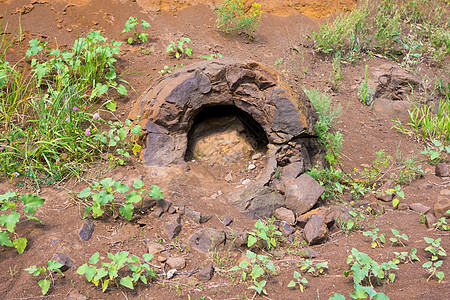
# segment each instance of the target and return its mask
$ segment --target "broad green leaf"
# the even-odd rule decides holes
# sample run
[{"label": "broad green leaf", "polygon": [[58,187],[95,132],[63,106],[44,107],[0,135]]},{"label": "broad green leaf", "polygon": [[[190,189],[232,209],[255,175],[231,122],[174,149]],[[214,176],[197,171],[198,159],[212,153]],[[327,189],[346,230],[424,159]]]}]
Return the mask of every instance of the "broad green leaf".
[{"label": "broad green leaf", "polygon": [[142,27],[145,29],[149,28],[150,27],[152,26],[147,22],[145,20],[141,20]]},{"label": "broad green leaf", "polygon": [[85,198],[90,196],[91,194],[91,189],[88,187],[84,189],[78,194],[79,199],[80,198]]},{"label": "broad green leaf", "polygon": [[119,129],[118,132],[118,136],[120,140],[124,140],[127,135],[127,130],[123,127]]},{"label": "broad green leaf", "polygon": [[117,107],[117,105],[116,101],[112,100],[109,100],[105,105],[108,110],[112,111],[116,111]]},{"label": "broad green leaf", "polygon": [[16,239],[12,242],[14,246],[17,250],[19,254],[22,254],[24,251],[27,245],[27,239],[23,237],[22,238],[18,238]]},{"label": "broad green leaf", "polygon": [[101,269],[98,269],[94,278],[93,279],[94,281],[98,281],[104,277],[108,275],[108,271],[103,268],[99,268]]},{"label": "broad green leaf", "polygon": [[22,194],[20,198],[21,198],[21,200],[25,205],[24,210],[26,213],[33,214],[36,212],[35,208],[42,206],[45,201],[43,198],[37,195],[29,194]]},{"label": "broad green leaf", "polygon": [[10,239],[8,232],[4,231],[0,231],[0,245],[4,246],[13,247],[13,245]]},{"label": "broad green leaf", "polygon": [[152,184],[150,192],[148,194],[151,198],[160,199],[164,198],[162,191],[158,186]]},{"label": "broad green leaf", "polygon": [[134,188],[139,189],[143,188],[144,186],[143,181],[139,179],[135,179],[133,185]]},{"label": "broad green leaf", "polygon": [[131,44],[133,43],[133,38],[131,37],[130,36],[127,40],[128,43]]},{"label": "broad green leaf", "polygon": [[38,281],[38,285],[41,287],[42,291],[42,294],[45,295],[46,295],[50,287],[51,281],[45,279]]},{"label": "broad green leaf", "polygon": [[255,236],[251,235],[249,235],[248,238],[248,247],[250,247],[254,245],[257,241],[257,238]]},{"label": "broad green leaf", "polygon": [[1,195],[0,196],[0,203],[1,203],[6,200],[7,201],[8,201],[18,195],[14,192],[8,192],[6,193],[5,193]]},{"label": "broad green leaf", "polygon": [[398,206],[399,202],[399,199],[395,198],[394,198],[392,202],[392,205],[394,208]]},{"label": "broad green leaf", "polygon": [[48,270],[50,271],[54,271],[61,268],[64,265],[60,263],[52,260],[49,260],[48,263]]},{"label": "broad green leaf", "polygon": [[117,192],[121,193],[125,193],[129,191],[131,189],[126,185],[125,184],[118,182],[116,182],[115,181],[114,186]]},{"label": "broad green leaf", "polygon": [[104,211],[99,204],[94,202],[92,205],[93,218],[97,218],[103,215]]},{"label": "broad green leaf", "polygon": [[154,258],[154,254],[145,253],[144,255],[143,253],[143,259],[148,262],[149,261]]},{"label": "broad green leaf", "polygon": [[130,192],[130,194],[126,195],[127,202],[132,203],[137,203],[141,201],[142,200],[142,196],[135,191],[131,191],[133,192]]},{"label": "broad green leaf", "polygon": [[34,276],[38,276],[41,272],[41,268],[38,269],[35,265],[33,266],[32,266],[23,270],[27,271],[30,275],[31,274]]},{"label": "broad green leaf", "polygon": [[128,204],[122,205],[119,209],[119,211],[122,216],[129,221],[130,221],[133,215],[133,210],[134,208],[132,204],[130,203],[126,203]]},{"label": "broad green leaf", "polygon": [[99,252],[95,252],[97,253],[94,253],[91,257],[88,262],[90,263],[88,264],[93,264],[93,265],[97,264],[97,263],[99,260]]},{"label": "broad green leaf", "polygon": [[341,295],[343,294],[336,293],[332,295],[328,300],[345,300],[345,296]]},{"label": "broad green leaf", "polygon": [[19,221],[20,215],[18,212],[13,211],[8,215],[9,214],[4,214],[0,216],[0,224],[6,227],[9,232],[13,232],[17,222]]},{"label": "broad green leaf", "polygon": [[128,276],[121,278],[120,283],[120,284],[130,289],[134,289],[133,283],[133,279],[129,276]]},{"label": "broad green leaf", "polygon": [[287,287],[295,287],[296,285],[296,281],[295,283],[292,279],[288,284]]},{"label": "broad green leaf", "polygon": [[[138,136],[141,136],[142,133],[142,129],[140,125],[137,125],[133,127],[132,126],[131,131],[132,133]],[[129,124],[128,126],[130,126]]]},{"label": "broad green leaf", "polygon": [[121,83],[117,88],[117,92],[122,95],[128,95],[128,92],[126,88]]}]

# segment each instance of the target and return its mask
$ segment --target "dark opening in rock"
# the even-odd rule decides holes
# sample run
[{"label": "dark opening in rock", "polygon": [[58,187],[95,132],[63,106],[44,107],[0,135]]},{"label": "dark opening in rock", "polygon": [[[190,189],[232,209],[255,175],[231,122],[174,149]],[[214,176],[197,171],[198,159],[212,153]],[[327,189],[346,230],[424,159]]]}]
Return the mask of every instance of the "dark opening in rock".
[{"label": "dark opening in rock", "polygon": [[186,161],[198,158],[223,165],[230,163],[237,163],[243,161],[248,161],[255,152],[264,152],[267,148],[268,140],[264,130],[249,114],[234,106],[217,105],[205,107],[195,116],[193,124],[188,134],[188,144],[185,159]]}]

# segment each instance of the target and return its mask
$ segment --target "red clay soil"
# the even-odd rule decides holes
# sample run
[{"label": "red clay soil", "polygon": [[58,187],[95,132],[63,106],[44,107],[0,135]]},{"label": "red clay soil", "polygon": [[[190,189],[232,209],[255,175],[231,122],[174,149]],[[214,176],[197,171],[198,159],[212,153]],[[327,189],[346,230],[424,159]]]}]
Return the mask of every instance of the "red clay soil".
[{"label": "red clay soil", "polygon": [[[312,17],[323,17],[354,5],[354,1],[260,1],[264,11],[261,25],[252,42],[240,35],[228,35],[216,29],[212,1],[129,1],[123,0],[103,1],[99,0],[67,1],[24,0],[0,1],[0,10],[4,21],[9,22],[9,28],[15,28],[20,23],[26,36],[21,45],[28,45],[29,39],[38,38],[60,47],[71,47],[74,40],[92,30],[102,30],[103,36],[123,42],[117,68],[136,91],[126,96],[117,95],[118,106],[117,117],[123,120],[141,93],[161,74],[157,73],[165,66],[185,65],[202,60],[201,56],[216,53],[242,60],[253,60],[279,71],[290,70],[290,77],[297,86],[306,89],[315,88],[332,96],[334,105],[341,104],[343,113],[338,130],[342,132],[344,139],[342,166],[347,172],[370,163],[376,158],[375,152],[385,148],[387,154],[395,156],[397,151],[419,154],[424,146],[391,128],[394,122],[374,112],[359,102],[356,89],[364,75],[365,64],[371,70],[389,61],[384,58],[372,58],[366,61],[361,60],[342,66],[344,78],[338,92],[331,92],[329,80],[331,68],[330,58],[321,56],[314,52],[305,36],[323,22]],[[233,229],[251,230],[255,221],[245,217],[227,203],[228,197],[235,189],[236,183],[227,183],[222,179],[232,170],[238,180],[248,175],[241,172],[249,162],[244,162],[238,167],[218,169],[209,167],[207,162],[188,162],[188,168],[159,169],[146,167],[135,161],[106,172],[104,166],[93,166],[83,182],[72,181],[41,187],[40,194],[46,201],[36,214],[43,223],[38,225],[24,219],[17,227],[18,234],[27,238],[29,243],[24,253],[19,256],[14,248],[0,246],[0,299],[34,299],[47,298],[64,299],[70,294],[96,299],[234,299],[253,298],[254,292],[245,284],[233,284],[226,271],[232,266],[222,253],[221,263],[214,261],[216,273],[211,281],[202,284],[192,276],[180,275],[148,285],[139,284],[134,291],[123,287],[113,288],[104,293],[75,272],[77,267],[85,263],[97,250],[104,259],[107,252],[128,251],[139,256],[147,251],[145,242],[159,234],[169,248],[176,244],[169,240],[160,222],[148,217],[145,224],[132,223],[110,217],[96,220],[95,235],[87,242],[81,241],[77,233],[83,223],[78,206],[72,199],[71,191],[81,191],[93,179],[109,177],[129,183],[140,176],[146,185],[156,184],[161,187],[167,200],[176,203],[180,202],[213,217],[206,225],[224,229],[220,217],[226,216],[234,219]],[[377,217],[369,217],[363,224],[366,230],[375,227],[386,233],[396,229],[410,237],[405,248],[387,243],[384,248],[370,248],[370,238],[362,236],[362,231],[353,232],[349,237],[335,228],[326,244],[311,247],[318,252],[317,262],[328,261],[329,270],[319,278],[306,275],[308,282],[305,292],[287,287],[302,258],[283,249],[277,252],[276,264],[281,274],[269,278],[267,285],[267,297],[256,297],[270,299],[327,299],[336,292],[346,295],[353,290],[352,277],[346,278],[343,273],[349,268],[346,262],[352,248],[368,254],[379,263],[394,258],[393,253],[417,248],[420,262],[399,265],[394,283],[376,287],[376,291],[383,291],[391,299],[449,299],[449,261],[445,258],[442,268],[447,277],[439,284],[434,278],[427,282],[428,275],[421,265],[428,259],[424,237],[442,238],[441,246],[450,251],[448,232],[430,230],[419,222],[420,215],[410,210],[398,211],[385,204],[386,213]],[[64,278],[56,274],[54,284],[46,297],[42,297],[36,278],[22,270],[33,265],[43,266],[56,252],[64,252],[70,256],[76,267],[67,271]],[[426,173],[422,178],[402,187],[405,192],[405,203],[420,203],[432,207],[435,199],[448,182],[434,175],[434,167],[423,163]],[[213,255],[185,248],[189,236],[203,226],[183,217],[183,229],[179,237],[179,246],[170,250],[170,255],[186,257],[188,265],[181,271],[190,271],[213,260]],[[149,42],[142,45],[127,45],[126,36],[120,35],[126,21],[131,16],[148,21],[151,25]],[[194,57],[177,60],[166,55],[165,49],[169,43],[183,37],[190,38]],[[25,179],[0,177],[0,194],[10,191],[31,192],[23,187]],[[432,78],[441,76],[439,69],[420,64],[416,71]],[[230,258],[241,259],[241,252],[230,253]],[[8,55],[13,58],[19,53],[16,46]],[[210,197],[220,190],[223,194],[215,199]],[[139,50],[151,50],[148,55]],[[27,50],[22,46],[21,55]]]}]

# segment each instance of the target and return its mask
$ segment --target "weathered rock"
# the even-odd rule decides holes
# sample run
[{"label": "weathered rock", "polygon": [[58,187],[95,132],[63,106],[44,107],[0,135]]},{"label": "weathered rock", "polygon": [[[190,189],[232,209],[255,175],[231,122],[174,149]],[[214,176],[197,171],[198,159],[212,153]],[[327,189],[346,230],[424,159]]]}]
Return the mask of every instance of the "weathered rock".
[{"label": "weathered rock", "polygon": [[425,224],[427,227],[428,228],[433,228],[433,223],[434,225],[437,221],[437,218],[431,213],[427,213],[425,216]]},{"label": "weathered rock", "polygon": [[257,181],[257,183],[251,185],[244,189],[244,191],[233,196],[230,203],[239,209],[245,214],[253,218],[260,218],[271,217],[276,209],[283,206],[285,202],[285,198],[281,195],[269,187],[260,185]]},{"label": "weathered rock", "polygon": [[397,207],[398,210],[408,210],[410,208],[408,204],[406,203],[401,202],[401,203],[398,204]]},{"label": "weathered rock", "polygon": [[146,164],[164,166],[174,163],[183,163],[187,147],[188,132],[196,117],[205,107],[220,106],[234,106],[246,113],[261,127],[268,142],[278,144],[287,143],[299,137],[314,137],[314,124],[316,120],[316,115],[307,97],[301,90],[293,92],[278,74],[256,63],[239,62],[231,59],[224,58],[219,60],[203,61],[178,70],[157,80],[138,100],[129,114],[129,119],[134,120],[141,115],[141,123],[145,131],[147,144],[142,148],[141,157]]},{"label": "weathered rock", "polygon": [[435,217],[439,219],[439,218],[444,217],[448,219],[449,217],[450,219],[450,213],[447,213],[448,210],[450,210],[450,198],[449,196],[445,196],[439,195],[437,198],[435,204],[434,202],[434,207],[433,209]]},{"label": "weathered rock", "polygon": [[75,290],[74,290],[70,292],[68,296],[63,299],[65,300],[88,300],[88,298],[84,295]]},{"label": "weathered rock", "polygon": [[165,218],[164,223],[164,227],[170,239],[172,239],[178,236],[181,231],[182,228],[181,223],[181,216],[178,214],[172,214],[174,215],[169,215]]},{"label": "weathered rock", "polygon": [[161,208],[162,208],[163,212],[167,212],[172,205],[172,203],[164,199],[156,199],[156,207]]},{"label": "weathered rock", "polygon": [[261,153],[257,153],[253,155],[251,159],[254,161],[258,160],[262,157]]},{"label": "weathered rock", "polygon": [[351,219],[352,217],[349,212],[351,209],[347,206],[340,204],[333,204],[335,205],[331,205],[329,208],[333,213],[337,222],[337,223],[339,227],[339,222],[345,222]]},{"label": "weathered rock", "polygon": [[448,167],[446,163],[438,163],[435,167],[435,172],[436,176],[442,177],[446,177],[450,176],[449,168]]},{"label": "weathered rock", "polygon": [[318,252],[310,248],[305,248],[300,251],[301,256],[304,258],[316,258],[319,254]]},{"label": "weathered rock", "polygon": [[246,232],[232,230],[234,231],[225,231],[226,237],[226,249],[230,251],[237,250],[239,250],[247,247],[248,238],[249,234]]},{"label": "weathered rock", "polygon": [[402,122],[402,124],[407,124],[410,120],[410,116],[408,111],[410,110],[412,106],[410,102],[406,101],[395,101],[384,98],[377,98],[373,103],[372,107],[374,112],[382,116],[386,119],[391,120],[398,120]]},{"label": "weathered rock", "polygon": [[391,202],[394,196],[394,192],[390,194],[385,191],[390,190],[391,190],[395,188],[395,183],[393,180],[389,179],[379,188],[379,189],[376,193],[376,198],[385,202]]},{"label": "weathered rock", "polygon": [[326,207],[321,207],[314,209],[302,215],[297,217],[297,225],[302,228],[304,228],[311,217],[313,215],[317,215],[323,218],[328,228],[331,228],[333,224],[334,226],[335,219],[334,214],[332,210]]},{"label": "weathered rock", "polygon": [[395,101],[403,101],[408,102],[408,98],[413,89],[419,86],[421,80],[416,76],[399,67],[399,66],[391,63],[387,63],[380,66],[372,73],[377,79],[378,83],[374,94],[374,98],[383,98]]},{"label": "weathered rock", "polygon": [[296,221],[296,219],[294,213],[290,210],[283,207],[281,207],[275,210],[275,218],[279,220],[284,221],[289,224],[291,225],[295,225]]},{"label": "weathered rock", "polygon": [[180,270],[184,268],[186,263],[185,259],[182,257],[169,257],[168,259],[167,257],[166,264],[170,267],[168,268]]},{"label": "weathered rock", "polygon": [[224,232],[220,230],[211,227],[207,227],[198,231],[192,235],[189,241],[189,245],[194,248],[203,251],[208,252],[223,248],[226,240],[226,236]]},{"label": "weathered rock", "polygon": [[164,209],[161,207],[157,207],[151,214],[152,217],[156,219],[159,219],[162,215],[164,213]]},{"label": "weathered rock", "polygon": [[425,215],[431,208],[420,203],[413,203],[409,205],[411,210]]},{"label": "weathered rock", "polygon": [[70,268],[74,268],[75,266],[75,265],[71,259],[67,254],[63,253],[56,253],[52,256],[51,260],[62,264],[63,266],[59,269],[63,272],[67,271]]},{"label": "weathered rock", "polygon": [[294,233],[296,229],[292,226],[286,222],[285,221],[281,221],[279,227],[281,232],[285,235],[290,235]]},{"label": "weathered rock", "polygon": [[233,219],[227,217],[223,217],[222,219],[222,223],[223,222],[225,226],[229,226],[233,221]]},{"label": "weathered rock", "polygon": [[313,179],[310,175],[306,174],[302,174],[301,176],[295,179],[289,180],[285,182],[286,188],[286,207],[292,210],[296,214],[300,215],[306,212],[312,208],[317,202],[319,198],[322,194],[324,192],[324,188]]},{"label": "weathered rock", "polygon": [[323,218],[317,215],[312,215],[306,225],[303,232],[304,238],[307,243],[311,245],[318,244],[324,241],[327,237],[328,232],[326,224]]},{"label": "weathered rock", "polygon": [[211,280],[214,274],[214,268],[212,264],[209,264],[203,268],[199,271],[197,275],[197,279],[204,282]]},{"label": "weathered rock", "polygon": [[209,215],[203,215],[199,212],[198,212],[187,206],[185,206],[184,213],[185,215],[194,221],[199,224],[201,224],[205,223],[213,217]]},{"label": "weathered rock", "polygon": [[285,181],[292,179],[294,179],[304,172],[304,166],[303,161],[298,161],[289,164],[282,169],[281,174],[281,178]]},{"label": "weathered rock", "polygon": [[148,253],[151,254],[156,255],[164,251],[165,251],[165,247],[159,243],[157,243],[153,241],[148,241],[146,245],[148,250]]},{"label": "weathered rock", "polygon": [[95,222],[91,219],[85,219],[85,220],[79,232],[79,235],[82,241],[87,241],[91,238],[95,228]]}]

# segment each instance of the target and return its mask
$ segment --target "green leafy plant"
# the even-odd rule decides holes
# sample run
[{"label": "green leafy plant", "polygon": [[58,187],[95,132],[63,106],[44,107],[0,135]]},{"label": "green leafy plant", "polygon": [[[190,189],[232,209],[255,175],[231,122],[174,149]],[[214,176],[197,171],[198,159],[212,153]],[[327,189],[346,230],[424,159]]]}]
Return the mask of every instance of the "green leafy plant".
[{"label": "green leafy plant", "polygon": [[317,277],[323,274],[328,268],[328,262],[320,262],[314,265],[314,262],[311,260],[305,260],[302,265],[300,269],[303,271],[305,271],[315,277]]},{"label": "green leafy plant", "polygon": [[131,220],[134,210],[134,204],[141,202],[141,208],[144,200],[148,195],[151,198],[164,198],[160,188],[154,185],[152,186],[150,191],[147,193],[142,181],[138,179],[135,180],[133,186],[136,190],[129,192],[130,188],[124,184],[113,180],[112,178],[106,178],[99,182],[94,182],[91,186],[84,189],[78,194],[78,198],[85,199],[91,199],[92,201],[87,204],[84,217],[87,217],[92,211],[92,216],[95,218],[102,216],[105,211],[107,205],[109,205],[109,210],[112,214],[114,212],[115,198],[118,194],[122,194],[125,199],[125,203],[121,204],[119,208],[119,212],[126,220]]},{"label": "green leafy plant", "polygon": [[426,147],[421,153],[421,154],[425,154],[430,160],[431,164],[436,165],[437,163],[445,161],[441,156],[443,153],[450,154],[450,148],[449,146],[445,146],[439,141],[434,139],[433,141],[432,139],[433,146],[431,147]]},{"label": "green leafy plant", "polygon": [[395,236],[388,239],[395,244],[401,244],[404,248],[405,246],[405,244],[401,241],[403,240],[408,241],[408,236],[405,234],[400,234],[398,230],[392,229],[391,230],[393,234]]},{"label": "green leafy plant", "polygon": [[122,34],[127,33],[133,30],[134,28],[134,33],[135,39],[132,38],[134,37],[129,37],[127,40],[128,43],[131,44],[134,42],[139,40],[144,43],[147,42],[148,38],[148,33],[140,32],[138,29],[138,25],[141,24],[142,28],[145,29],[151,27],[149,23],[142,19],[140,23],[136,17],[131,17],[131,15],[127,21],[126,21],[124,30],[120,33]]},{"label": "green leafy plant", "polygon": [[441,238],[434,239],[426,237],[424,237],[425,242],[429,244],[430,245],[425,248],[425,251],[429,252],[431,255],[431,261],[435,261],[439,259],[439,257],[446,256],[447,256],[445,249],[440,245],[441,239]]},{"label": "green leafy plant", "polygon": [[294,271],[294,280],[292,280],[288,283],[288,287],[292,287],[292,288],[298,285],[302,293],[304,291],[305,287],[308,282],[306,278],[304,276],[303,278],[300,272]]},{"label": "green leafy plant", "polygon": [[20,199],[24,206],[23,209],[27,219],[42,223],[39,219],[32,215],[36,212],[36,208],[41,207],[45,201],[41,196],[30,194],[23,194],[19,196],[14,192],[7,192],[7,193],[0,195],[0,210],[6,212],[0,216],[0,225],[5,227],[0,229],[0,245],[16,248],[19,254],[22,254],[26,248],[27,244],[27,239],[24,237],[19,237],[15,230],[15,228],[20,219],[21,215],[17,210],[18,210],[17,200]]},{"label": "green leafy plant", "polygon": [[373,98],[375,89],[370,89],[368,83],[368,65],[365,66],[364,80],[358,89],[358,96],[362,104],[367,105],[371,105]]},{"label": "green leafy plant", "polygon": [[340,52],[336,52],[333,57],[332,64],[332,68],[330,78],[331,85],[331,89],[334,91],[338,91],[339,87],[339,86],[344,78],[342,74],[341,68],[341,64],[342,56]]},{"label": "green leafy plant", "polygon": [[[150,281],[155,280],[157,275],[154,271],[146,262],[150,261],[155,256],[147,253],[143,255],[143,259],[140,258],[127,252],[119,252],[114,255],[108,252],[108,258],[112,261],[108,262],[102,262],[100,267],[96,267],[99,261],[99,254],[97,251],[89,260],[89,261],[78,268],[77,273],[81,275],[85,275],[87,280],[93,283],[97,286],[101,285],[103,293],[105,292],[111,282],[117,286],[121,285],[133,290],[135,285],[140,281],[146,284]],[[131,270],[132,274],[131,276],[120,277],[118,272],[127,266]]]},{"label": "green leafy plant", "polygon": [[375,228],[371,231],[362,232],[364,236],[370,236],[372,239],[371,247],[374,248],[379,247],[383,247],[383,245],[381,245],[386,243],[386,234],[378,234],[379,230],[379,228]]},{"label": "green leafy plant", "polygon": [[348,264],[351,264],[351,269],[343,273],[347,278],[351,273],[355,284],[361,284],[373,286],[372,282],[372,278],[376,279],[378,286],[382,280],[393,283],[395,279],[395,274],[390,271],[398,269],[397,265],[391,261],[385,262],[380,265],[372,259],[366,254],[358,251],[357,249],[353,248],[351,252],[352,254],[348,256],[347,261]]},{"label": "green leafy plant", "polygon": [[167,46],[166,51],[169,55],[173,55],[177,58],[184,57],[182,56],[187,55],[189,57],[193,56],[192,55],[192,48],[184,46],[184,43],[188,43],[188,45],[191,41],[189,38],[183,37],[182,38],[175,42],[173,41]]},{"label": "green leafy plant", "polygon": [[[450,229],[450,225],[447,222],[445,217],[440,217],[437,222],[433,224],[433,227],[438,230],[441,230],[446,231]],[[447,214],[450,213],[450,209],[449,211],[448,209]]]},{"label": "green leafy plant", "polygon": [[248,288],[250,289],[254,289],[255,293],[259,294],[263,293],[267,295],[267,291],[264,288],[267,282],[266,280],[259,280],[266,274],[275,273],[276,271],[274,264],[269,260],[267,256],[257,254],[247,249],[246,255],[250,262],[246,260],[241,261],[238,265],[231,268],[230,271],[241,271],[241,280],[246,281],[249,275],[253,281],[253,285]]},{"label": "green leafy plant", "polygon": [[420,261],[420,260],[417,256],[417,250],[418,249],[414,248],[408,253],[409,252],[393,252],[395,256],[393,263],[398,265],[401,261],[402,259],[405,263],[409,262],[413,263],[414,260]]},{"label": "green leafy plant", "polygon": [[[64,265],[60,263],[55,261],[49,260],[47,263],[47,267],[43,266],[38,268],[35,265],[24,270],[26,271],[34,276],[38,276],[43,273],[45,274],[45,278],[39,281],[38,284],[41,287],[43,296],[44,295],[46,295],[49,289],[52,284],[54,285],[54,281],[52,273],[55,272],[59,274],[64,277],[64,275],[60,269],[60,268]],[[48,280],[49,277],[52,280]]]},{"label": "green leafy plant", "polygon": [[175,70],[181,67],[185,67],[184,66],[183,64],[179,64],[179,65],[170,66],[166,65],[164,65],[163,69],[157,72],[162,75],[163,75],[167,73],[168,74],[172,73]]},{"label": "green leafy plant", "polygon": [[206,55],[200,56],[203,58],[207,60],[217,59],[220,58],[224,58],[222,57],[224,56],[219,53],[212,53],[208,55]]},{"label": "green leafy plant", "polygon": [[444,279],[445,275],[443,271],[437,271],[438,268],[442,266],[443,261],[441,260],[437,260],[439,261],[429,261],[423,264],[423,268],[427,269],[429,273],[431,273],[427,280],[428,281],[434,276],[437,278],[439,283]]},{"label": "green leafy plant", "polygon": [[246,13],[245,5],[243,0],[225,0],[215,8],[215,12],[217,16],[217,24],[220,30],[227,33],[231,33],[236,32],[240,33],[242,32],[248,35],[249,39],[253,39],[256,29],[260,26],[262,10],[261,12],[261,4],[253,3],[249,11]]},{"label": "green leafy plant", "polygon": [[277,236],[281,236],[282,234],[277,228],[273,223],[273,218],[267,222],[261,221],[263,220],[258,220],[255,224],[255,229],[249,233],[248,240],[248,247],[251,247],[259,241],[260,241],[259,246],[263,248],[271,249],[276,247],[278,239]]}]

